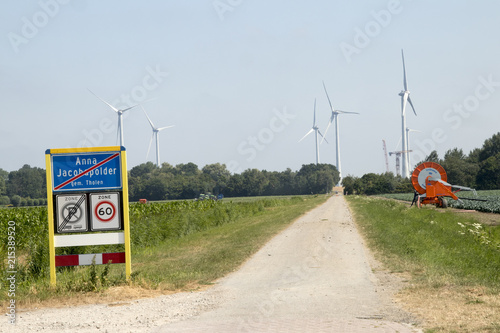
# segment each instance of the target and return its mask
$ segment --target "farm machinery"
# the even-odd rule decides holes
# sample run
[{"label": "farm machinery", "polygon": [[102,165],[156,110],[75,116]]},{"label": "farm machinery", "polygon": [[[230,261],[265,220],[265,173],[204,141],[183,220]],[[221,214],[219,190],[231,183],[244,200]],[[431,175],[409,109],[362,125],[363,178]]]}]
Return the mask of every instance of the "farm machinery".
[{"label": "farm machinery", "polygon": [[[424,162],[416,167],[411,176],[411,181],[415,191],[414,199],[411,205],[415,204],[419,208],[425,204],[433,204],[438,207],[445,208],[447,207],[446,197],[450,197],[455,200],[461,201],[456,195],[456,193],[463,190],[476,192],[471,188],[462,186],[447,184],[447,174],[443,167],[437,163],[433,162]],[[468,198],[463,198],[463,199],[479,201],[485,201],[487,200]]]}]

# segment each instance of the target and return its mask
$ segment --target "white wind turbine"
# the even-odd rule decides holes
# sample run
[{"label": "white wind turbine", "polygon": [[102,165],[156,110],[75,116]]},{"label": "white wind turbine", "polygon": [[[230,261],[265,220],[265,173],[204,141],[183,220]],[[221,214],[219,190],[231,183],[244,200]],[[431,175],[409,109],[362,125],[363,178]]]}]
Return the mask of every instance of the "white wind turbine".
[{"label": "white wind turbine", "polygon": [[300,142],[306,137],[314,131],[315,132],[316,152],[316,164],[320,163],[319,153],[318,134],[322,137],[324,138],[323,134],[320,131],[317,125],[316,124],[316,98],[314,101],[314,109],[313,124],[312,128],[298,141]]},{"label": "white wind turbine", "polygon": [[335,110],[333,107],[326,89],[326,87],[323,80],[323,86],[330,106],[332,113],[327,127],[325,131],[325,138],[329,128],[333,121],[335,121],[336,141],[336,167],[339,173],[340,178],[339,181],[338,185],[342,185],[342,177],[341,168],[340,153],[339,134],[338,115],[343,114],[360,114],[356,112],[351,112],[339,110]]},{"label": "white wind turbine", "polygon": [[407,134],[406,129],[406,115],[405,111],[406,105],[407,100],[411,106],[413,111],[415,115],[417,115],[412,102],[410,98],[410,92],[408,89],[406,74],[403,49],[402,52],[403,70],[404,78],[403,83],[405,88],[399,94],[401,97],[401,101],[402,133],[402,175],[405,179],[410,177],[409,169],[408,146]]},{"label": "white wind turbine", "polygon": [[152,134],[149,145],[146,157],[149,155],[150,150],[153,137],[155,137],[156,143],[156,163],[159,168],[160,166],[160,159],[159,138],[159,132],[162,130],[173,127],[175,126],[173,125],[159,128],[154,126],[153,122],[152,122],[147,114],[146,110],[141,106],[151,126],[152,130]]},{"label": "white wind turbine", "polygon": [[118,109],[109,103],[98,96],[93,92],[89,89],[88,89],[91,93],[107,105],[114,111],[118,114],[118,120],[117,137],[119,134],[120,138],[120,146],[124,146],[123,127],[123,122],[122,117],[123,113],[137,106],[138,104],[132,106],[124,109]]}]

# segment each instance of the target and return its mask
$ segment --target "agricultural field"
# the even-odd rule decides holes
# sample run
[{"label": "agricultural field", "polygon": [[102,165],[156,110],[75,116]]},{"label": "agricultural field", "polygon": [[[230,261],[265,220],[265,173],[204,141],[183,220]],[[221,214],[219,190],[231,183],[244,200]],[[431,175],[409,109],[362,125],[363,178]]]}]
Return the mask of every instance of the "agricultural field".
[{"label": "agricultural field", "polygon": [[[245,228],[253,227],[257,223],[262,224],[262,228],[268,228],[272,225],[285,225],[302,213],[325,200],[325,196],[258,198],[233,202],[229,199],[222,201],[207,200],[201,201],[185,201],[153,202],[146,204],[130,203],[130,217],[132,260],[132,285],[155,289],[161,284],[169,290],[174,290],[192,282],[192,276],[199,274],[200,269],[196,268],[195,273],[184,276],[178,272],[171,277],[172,281],[164,282],[166,274],[157,273],[162,269],[154,259],[161,255],[174,252],[178,243],[193,237],[199,237],[193,249],[200,251],[199,245],[205,241],[201,235],[214,230],[240,228],[242,233],[248,233]],[[8,270],[16,270],[16,298],[26,302],[50,299],[57,295],[61,297],[69,297],[79,293],[103,291],[110,287],[126,284],[123,265],[97,265],[74,267],[61,267],[57,269],[58,273],[56,294],[49,286],[48,220],[46,207],[1,208],[0,211],[0,289],[4,291]],[[123,251],[123,245],[112,245],[56,248],[56,254],[79,254]],[[15,268],[8,267],[8,252],[9,241],[15,243]],[[242,244],[255,241],[238,237],[235,241],[243,252],[237,260],[244,260],[249,252]],[[186,265],[185,255],[194,246],[191,244],[178,254],[184,259],[179,262],[179,269],[184,269]],[[15,226],[15,239],[8,239],[9,226]],[[211,257],[203,263],[213,268],[213,259],[219,257],[210,253]],[[6,302],[7,293],[0,293],[0,303]],[[168,266],[177,259],[173,257],[167,262]],[[199,258],[201,254],[198,252],[192,256]],[[216,244],[223,244],[219,238]],[[266,234],[259,230],[259,235]]]},{"label": "agricultural field", "polygon": [[[460,198],[482,199],[487,201],[480,201],[466,200],[456,201],[450,198],[447,198],[448,206],[459,209],[474,210],[482,212],[495,213],[500,213],[500,190],[491,190],[487,191],[461,191],[455,194]],[[397,193],[395,194],[391,194],[377,195],[382,197],[411,202],[415,194],[411,193]]]}]

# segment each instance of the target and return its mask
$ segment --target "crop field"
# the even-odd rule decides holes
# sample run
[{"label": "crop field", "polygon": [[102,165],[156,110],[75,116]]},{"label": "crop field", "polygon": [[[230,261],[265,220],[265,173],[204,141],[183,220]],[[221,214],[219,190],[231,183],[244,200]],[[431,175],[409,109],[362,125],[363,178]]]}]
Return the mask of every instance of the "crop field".
[{"label": "crop field", "polygon": [[[138,281],[139,285],[157,285],[162,277],[148,273],[136,275],[141,271],[146,271],[140,258],[151,256],[156,259],[155,249],[170,244],[176,244],[178,240],[212,230],[255,218],[259,219],[273,212],[280,213],[286,211],[305,209],[326,199],[326,197],[309,196],[293,197],[268,197],[264,199],[240,200],[233,202],[229,199],[222,201],[205,200],[201,201],[183,201],[153,202],[146,204],[130,203],[130,216],[132,263],[136,268],[132,274],[132,281]],[[21,207],[0,209],[0,290],[5,290],[8,271],[16,271],[16,298],[38,300],[49,299],[55,295],[49,285],[48,217],[46,207]],[[57,269],[57,295],[71,295],[75,293],[99,291],[111,286],[121,285],[125,283],[124,270],[122,265],[93,265],[77,267],[61,267]],[[56,248],[56,254],[79,254],[123,251],[123,244],[94,246]],[[15,254],[10,257],[8,247],[15,246]],[[0,293],[0,303],[5,301],[7,293]],[[15,267],[9,266],[11,257],[15,259]],[[14,235],[9,239],[9,233],[15,229]],[[183,282],[175,284],[182,287]]]},{"label": "crop field", "polygon": [[[487,201],[480,201],[466,200],[456,201],[450,198],[447,198],[449,207],[457,208],[459,209],[474,210],[482,212],[496,213],[500,213],[500,190],[491,190],[487,191],[476,191],[476,193],[469,191],[461,191],[455,194],[460,198],[482,199]],[[413,193],[399,193],[397,194],[390,194],[378,195],[382,197],[412,202],[414,195]]]}]

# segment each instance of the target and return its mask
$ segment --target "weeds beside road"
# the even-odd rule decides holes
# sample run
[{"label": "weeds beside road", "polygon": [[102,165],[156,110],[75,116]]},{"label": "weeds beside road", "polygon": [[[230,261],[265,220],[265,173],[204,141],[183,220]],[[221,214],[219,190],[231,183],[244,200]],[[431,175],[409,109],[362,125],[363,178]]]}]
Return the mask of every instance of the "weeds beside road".
[{"label": "weeds beside road", "polygon": [[410,287],[404,290],[400,295],[404,306],[424,319],[429,332],[500,332],[500,299],[498,295],[500,291],[500,228],[481,225],[473,217],[428,207],[419,209],[400,202],[369,197],[347,196],[348,201],[361,231],[378,258],[393,272],[409,276]]}]

